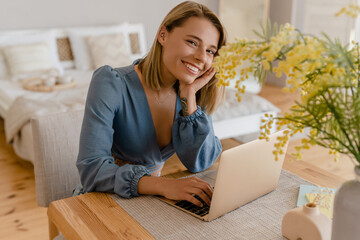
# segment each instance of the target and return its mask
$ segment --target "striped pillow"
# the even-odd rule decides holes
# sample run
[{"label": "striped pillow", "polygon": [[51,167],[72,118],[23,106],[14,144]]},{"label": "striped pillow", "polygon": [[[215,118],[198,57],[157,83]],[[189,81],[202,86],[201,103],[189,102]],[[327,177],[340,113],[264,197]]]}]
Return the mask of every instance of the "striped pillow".
[{"label": "striped pillow", "polygon": [[53,68],[51,60],[49,48],[46,43],[36,43],[32,44],[9,46],[2,48],[10,73],[14,80],[20,79],[30,74],[40,74]]}]

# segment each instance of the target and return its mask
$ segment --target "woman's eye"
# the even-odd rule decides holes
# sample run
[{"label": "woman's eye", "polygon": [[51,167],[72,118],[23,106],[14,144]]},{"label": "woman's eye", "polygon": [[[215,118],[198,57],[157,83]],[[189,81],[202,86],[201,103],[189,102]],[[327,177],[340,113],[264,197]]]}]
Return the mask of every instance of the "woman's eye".
[{"label": "woman's eye", "polygon": [[186,41],[192,45],[197,46],[197,43],[193,41],[189,40]]},{"label": "woman's eye", "polygon": [[215,55],[215,51],[211,50],[207,50],[207,52],[213,55]]}]

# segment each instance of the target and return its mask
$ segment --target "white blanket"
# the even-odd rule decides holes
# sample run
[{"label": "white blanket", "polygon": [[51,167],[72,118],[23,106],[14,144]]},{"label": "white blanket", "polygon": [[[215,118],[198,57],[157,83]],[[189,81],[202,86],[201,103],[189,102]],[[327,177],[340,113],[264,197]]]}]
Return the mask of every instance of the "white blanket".
[{"label": "white blanket", "polygon": [[[32,140],[32,135],[31,130],[26,130],[26,125],[29,125],[31,118],[41,115],[51,114],[52,113],[84,109],[88,87],[88,85],[82,85],[75,88],[62,91],[58,91],[47,94],[35,99],[28,96],[23,96],[16,99],[8,110],[4,120],[5,120],[5,127],[6,141],[13,144],[16,152],[23,158],[27,160],[33,161]],[[23,128],[27,133],[22,134]],[[31,137],[27,136],[30,132]],[[22,138],[26,137],[26,141]]]}]

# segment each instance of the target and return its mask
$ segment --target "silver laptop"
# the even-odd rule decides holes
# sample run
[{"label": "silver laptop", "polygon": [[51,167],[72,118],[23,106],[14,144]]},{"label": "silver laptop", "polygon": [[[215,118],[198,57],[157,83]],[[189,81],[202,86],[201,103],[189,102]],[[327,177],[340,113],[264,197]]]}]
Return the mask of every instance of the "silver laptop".
[{"label": "silver laptop", "polygon": [[[211,221],[272,191],[277,187],[285,155],[280,155],[279,160],[275,162],[275,158],[273,154],[274,146],[277,137],[283,135],[283,130],[269,136],[270,141],[260,140],[256,140],[227,150],[222,153],[218,169],[201,173],[198,177],[214,186],[214,190],[210,206],[198,207],[191,203],[186,201],[175,201],[164,198],[160,199],[192,215],[205,221]],[[284,152],[286,152],[287,144],[284,148]]]}]

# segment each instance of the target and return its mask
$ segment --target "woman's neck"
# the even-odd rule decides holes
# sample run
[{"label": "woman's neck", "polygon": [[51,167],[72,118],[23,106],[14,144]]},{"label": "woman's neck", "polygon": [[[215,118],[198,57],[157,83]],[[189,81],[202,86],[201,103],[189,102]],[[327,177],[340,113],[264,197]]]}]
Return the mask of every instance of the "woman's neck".
[{"label": "woman's neck", "polygon": [[[176,79],[169,80],[170,78],[163,77],[162,80],[162,86],[160,90],[158,91],[160,91],[164,90],[165,91],[169,90],[174,87],[175,82],[176,84]],[[136,65],[135,64],[134,69],[138,75],[138,76],[140,80],[143,84],[143,85],[147,85],[143,80],[142,74],[139,68],[138,69],[138,65]],[[149,87],[150,89],[150,86],[146,86]]]}]

